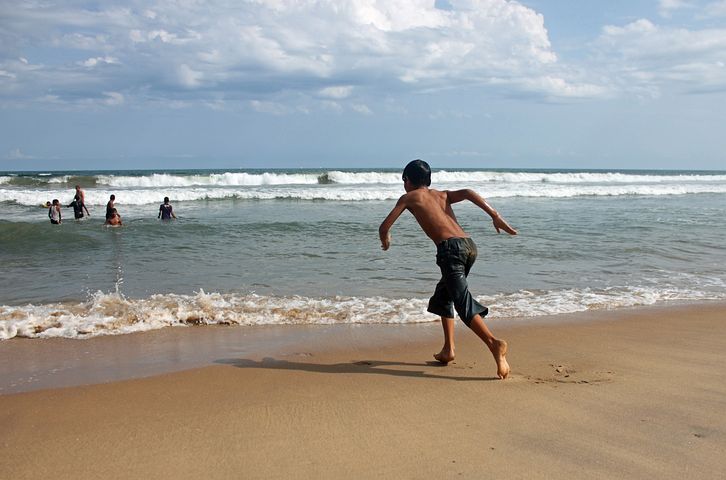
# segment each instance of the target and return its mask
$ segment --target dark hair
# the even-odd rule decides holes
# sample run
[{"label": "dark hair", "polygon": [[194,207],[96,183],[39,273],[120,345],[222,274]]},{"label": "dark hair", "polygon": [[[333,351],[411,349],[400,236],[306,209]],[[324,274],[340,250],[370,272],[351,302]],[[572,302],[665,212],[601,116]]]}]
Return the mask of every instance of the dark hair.
[{"label": "dark hair", "polygon": [[115,200],[115,195],[113,194],[111,195],[110,196],[110,200]]},{"label": "dark hair", "polygon": [[164,197],[164,200],[162,200],[166,203],[170,202],[169,201],[169,197]]},{"label": "dark hair", "polygon": [[429,165],[424,160],[417,159],[408,163],[403,171],[402,178],[404,181],[408,179],[415,187],[426,186],[430,186],[431,182],[431,170]]}]

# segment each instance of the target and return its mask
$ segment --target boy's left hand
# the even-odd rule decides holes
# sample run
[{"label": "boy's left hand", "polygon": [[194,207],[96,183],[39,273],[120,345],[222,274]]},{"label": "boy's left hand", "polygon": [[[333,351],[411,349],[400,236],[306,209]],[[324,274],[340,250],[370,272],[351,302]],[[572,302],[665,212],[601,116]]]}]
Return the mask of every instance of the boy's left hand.
[{"label": "boy's left hand", "polygon": [[498,215],[492,219],[494,227],[499,234],[501,229],[502,230],[511,235],[517,235],[517,231],[510,226],[501,216]]}]

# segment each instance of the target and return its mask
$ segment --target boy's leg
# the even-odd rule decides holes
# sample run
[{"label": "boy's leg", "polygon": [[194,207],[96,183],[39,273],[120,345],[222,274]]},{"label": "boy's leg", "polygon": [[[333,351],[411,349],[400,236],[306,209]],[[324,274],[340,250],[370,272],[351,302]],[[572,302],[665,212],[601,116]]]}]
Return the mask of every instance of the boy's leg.
[{"label": "boy's leg", "polygon": [[429,301],[427,311],[440,316],[442,325],[444,332],[444,345],[440,352],[433,355],[435,359],[445,365],[454,360],[454,323],[455,325],[453,304],[449,295],[444,277],[437,283],[435,291]]},{"label": "boy's leg", "polygon": [[465,239],[458,252],[447,257],[441,266],[444,283],[459,315],[467,326],[486,344],[494,357],[497,367],[497,376],[502,379],[508,376],[510,369],[506,359],[507,345],[505,341],[498,339],[493,335],[484,322],[482,316],[487,314],[488,308],[481,305],[475,300],[468,289],[467,276],[476,258],[477,253],[475,244],[469,239]]},{"label": "boy's leg", "polygon": [[441,321],[444,332],[444,345],[442,349],[439,353],[434,354],[434,358],[445,365],[454,360],[455,356],[454,335],[454,331],[455,319],[453,318],[442,316]]},{"label": "boy's leg", "polygon": [[495,360],[497,367],[497,374],[500,379],[506,379],[510,371],[509,365],[506,359],[507,347],[506,341],[494,337],[480,315],[476,314],[471,320],[469,327],[485,343],[490,350]]}]

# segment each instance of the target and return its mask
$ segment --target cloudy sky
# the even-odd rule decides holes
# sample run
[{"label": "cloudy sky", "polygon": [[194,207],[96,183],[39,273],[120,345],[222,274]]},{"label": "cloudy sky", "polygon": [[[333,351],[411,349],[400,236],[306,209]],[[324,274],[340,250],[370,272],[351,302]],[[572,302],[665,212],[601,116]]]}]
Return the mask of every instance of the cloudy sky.
[{"label": "cloudy sky", "polygon": [[481,167],[726,169],[726,0],[148,0],[140,1],[0,1],[0,170],[158,168],[397,167],[414,158],[424,158],[437,167]]}]

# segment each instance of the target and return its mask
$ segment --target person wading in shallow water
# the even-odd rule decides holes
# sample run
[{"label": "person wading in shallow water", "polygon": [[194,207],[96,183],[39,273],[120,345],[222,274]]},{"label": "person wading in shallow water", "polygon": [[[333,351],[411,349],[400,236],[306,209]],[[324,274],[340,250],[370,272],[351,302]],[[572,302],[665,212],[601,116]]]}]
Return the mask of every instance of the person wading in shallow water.
[{"label": "person wading in shallow water", "polygon": [[52,203],[48,211],[48,215],[51,224],[61,224],[62,222],[61,206],[58,199],[53,199]]},{"label": "person wading in shallow water", "polygon": [[90,218],[90,213],[87,208],[85,204],[85,195],[79,184],[77,185],[75,187],[75,193],[73,201],[67,207],[73,207],[74,213],[74,218],[78,220],[84,217],[84,209],[86,213]]},{"label": "person wading in shallow water", "polygon": [[116,208],[113,208],[106,220],[104,224],[107,225],[114,226],[118,226],[122,225],[121,217]]},{"label": "person wading in shallow water", "polygon": [[169,201],[169,197],[164,197],[164,203],[160,205],[158,216],[157,218],[164,220],[169,220],[172,218],[177,219],[173,212],[173,208]]},{"label": "person wading in shallow water", "polygon": [[113,194],[111,195],[110,196],[110,200],[107,202],[106,211],[105,217],[107,221],[113,216],[113,212],[115,209],[115,195]]}]

